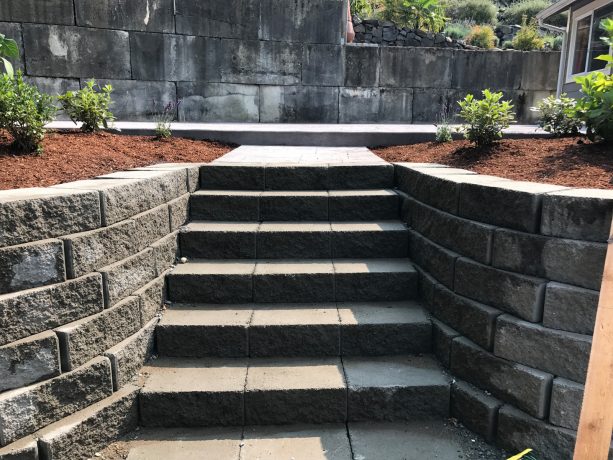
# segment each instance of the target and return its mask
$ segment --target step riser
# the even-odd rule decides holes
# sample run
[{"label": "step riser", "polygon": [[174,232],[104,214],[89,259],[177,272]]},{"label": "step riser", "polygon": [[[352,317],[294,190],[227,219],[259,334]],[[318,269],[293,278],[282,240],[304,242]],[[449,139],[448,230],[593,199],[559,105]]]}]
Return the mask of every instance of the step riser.
[{"label": "step riser", "polygon": [[267,166],[269,167],[218,165],[211,164],[201,167],[200,175],[200,185],[202,189],[217,190],[331,190],[392,188],[394,184],[394,169],[392,165],[386,164],[382,165],[322,166]]},{"label": "step riser", "polygon": [[368,196],[291,196],[225,195],[221,194],[209,195],[196,195],[190,197],[190,211],[192,220],[228,221],[246,222],[253,221],[369,221],[398,219],[400,202],[397,194]]},{"label": "step riser", "polygon": [[255,302],[260,303],[279,303],[284,302],[299,303],[340,301],[397,301],[415,299],[417,291],[417,276],[415,272],[375,273],[329,273],[274,275],[267,274],[243,275],[226,274],[222,275],[188,274],[170,273],[167,278],[169,300],[177,302],[208,303],[222,304]]},{"label": "step riser", "polygon": [[359,326],[347,325],[342,326],[324,325],[236,326],[204,326],[158,325],[156,332],[157,338],[157,349],[160,356],[193,358],[216,357],[305,357],[328,356],[376,356],[427,353],[431,350],[431,324],[427,322],[412,324],[383,324]]},{"label": "step riser", "polygon": [[408,256],[408,231],[362,232],[237,232],[215,231],[202,232],[195,231],[180,234],[181,255],[190,259],[196,258],[209,259],[314,259],[337,258],[403,258]]}]

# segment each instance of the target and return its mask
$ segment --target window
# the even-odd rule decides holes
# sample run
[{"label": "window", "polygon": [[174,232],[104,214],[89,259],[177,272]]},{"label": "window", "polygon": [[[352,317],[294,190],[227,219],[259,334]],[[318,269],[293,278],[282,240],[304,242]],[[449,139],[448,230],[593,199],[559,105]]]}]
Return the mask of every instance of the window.
[{"label": "window", "polygon": [[591,20],[591,15],[579,20],[578,20],[576,29],[575,30],[574,52],[573,59],[573,74],[578,74],[585,71],[585,70],[590,38]]},{"label": "window", "polygon": [[598,56],[609,53],[610,51],[609,47],[601,40],[604,35],[604,31],[599,26],[602,20],[609,17],[613,19],[613,4],[594,12],[593,30],[592,31],[591,42],[592,44],[588,69],[589,71],[600,70],[606,66],[606,62],[596,59]]}]

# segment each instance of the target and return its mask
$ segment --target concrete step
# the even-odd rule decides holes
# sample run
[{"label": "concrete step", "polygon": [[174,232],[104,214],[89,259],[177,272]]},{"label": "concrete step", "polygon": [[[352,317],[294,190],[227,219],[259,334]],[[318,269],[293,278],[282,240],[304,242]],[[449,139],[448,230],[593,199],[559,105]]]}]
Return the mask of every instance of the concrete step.
[{"label": "concrete step", "polygon": [[190,208],[191,220],[237,221],[241,222],[270,221],[361,221],[394,220],[399,218],[399,197],[392,189],[372,189],[374,190],[292,191],[254,191],[232,190],[201,190],[190,196]]},{"label": "concrete step", "polygon": [[144,427],[268,425],[299,423],[340,423],[348,421],[379,420],[412,420],[444,417],[448,415],[450,388],[449,380],[434,359],[428,356],[396,356],[367,358],[305,358],[195,359],[160,358],[142,371],[148,376],[140,395],[140,422]]},{"label": "concrete step", "polygon": [[415,298],[417,287],[417,273],[409,259],[325,259],[303,260],[208,260],[198,259],[179,265],[167,276],[169,301],[189,303],[283,303],[366,301],[397,301]]},{"label": "concrete step", "polygon": [[256,258],[273,259],[312,259],[357,257],[362,258],[392,258],[408,256],[408,230],[404,224],[399,221],[361,222],[230,222],[201,221],[189,223],[180,235],[181,254],[189,259],[195,258],[214,259],[252,259]]},{"label": "concrete step", "polygon": [[364,164],[278,164],[280,163],[262,165],[243,163],[213,163],[202,166],[200,170],[200,189],[211,190],[333,190],[394,188],[394,168],[391,164],[380,161],[376,163]]},{"label": "concrete step", "polygon": [[431,323],[422,306],[415,301],[397,302],[298,304],[203,305],[174,304],[168,309],[156,329],[158,353],[162,356],[179,357],[220,357],[331,356],[415,354],[431,351]]}]

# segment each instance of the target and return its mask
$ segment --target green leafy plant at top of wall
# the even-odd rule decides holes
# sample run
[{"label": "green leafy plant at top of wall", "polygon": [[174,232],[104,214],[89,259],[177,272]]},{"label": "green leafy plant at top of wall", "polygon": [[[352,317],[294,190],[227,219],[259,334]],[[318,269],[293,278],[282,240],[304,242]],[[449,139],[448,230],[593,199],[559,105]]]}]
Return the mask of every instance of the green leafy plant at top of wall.
[{"label": "green leafy plant at top of wall", "polygon": [[0,33],[0,60],[2,61],[6,74],[13,78],[15,72],[11,63],[8,59],[17,58],[19,57],[19,50],[16,41],[12,39],[8,38],[4,35]]},{"label": "green leafy plant at top of wall", "polygon": [[84,87],[77,91],[69,91],[62,95],[57,97],[62,106],[62,108],[74,123],[82,122],[82,130],[86,132],[93,132],[102,128],[100,127],[108,128],[110,124],[115,118],[109,108],[111,104],[111,94],[113,90],[112,85],[106,85],[101,88],[93,79],[88,81]]},{"label": "green leafy plant at top of wall", "polygon": [[468,94],[463,100],[458,102],[461,109],[459,115],[466,123],[463,128],[465,138],[479,146],[486,146],[490,145],[502,137],[502,130],[508,127],[514,122],[515,118],[513,111],[513,105],[508,101],[502,101],[503,94],[500,92],[494,93],[487,89],[482,91],[483,99],[477,100],[472,94]]},{"label": "green leafy plant at top of wall", "polygon": [[445,12],[454,22],[461,21],[467,21],[476,24],[483,24],[496,25],[498,9],[492,0],[452,0],[446,4]]},{"label": "green leafy plant at top of wall", "polygon": [[400,27],[406,27],[434,32],[439,32],[443,30],[447,21],[442,3],[438,0],[383,0],[384,9],[381,14],[382,18],[393,22]]},{"label": "green leafy plant at top of wall", "polygon": [[540,113],[539,126],[546,131],[557,136],[575,135],[578,134],[582,125],[582,121],[577,118],[576,107],[577,100],[570,98],[564,93],[558,98],[554,96],[550,96],[540,101],[536,107],[531,107],[531,111]]},{"label": "green leafy plant at top of wall", "polygon": [[538,27],[537,20],[533,17],[528,23],[527,16],[523,16],[522,21],[522,27],[515,36],[512,41],[512,47],[517,50],[526,51],[540,50],[544,47],[545,43],[538,31]]},{"label": "green leafy plant at top of wall", "polygon": [[466,42],[471,45],[486,49],[491,49],[495,47],[498,41],[493,29],[489,26],[485,25],[477,25],[472,28],[470,32],[466,38]]}]

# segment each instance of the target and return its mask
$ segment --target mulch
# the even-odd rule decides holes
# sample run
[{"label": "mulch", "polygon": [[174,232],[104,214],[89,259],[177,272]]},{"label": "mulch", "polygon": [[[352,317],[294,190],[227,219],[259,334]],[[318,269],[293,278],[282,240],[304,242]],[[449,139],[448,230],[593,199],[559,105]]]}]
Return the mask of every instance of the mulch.
[{"label": "mulch", "polygon": [[374,153],[389,162],[411,162],[438,163],[470,170],[478,173],[498,176],[515,180],[538,182],[574,187],[613,189],[613,146],[593,143],[582,137],[569,137],[546,139],[504,139],[487,148],[477,148],[465,140],[441,144],[433,142],[373,149]]},{"label": "mulch", "polygon": [[210,162],[232,150],[235,146],[213,142],[178,138],[159,140],[151,136],[128,136],[103,132],[91,134],[81,133],[48,133],[43,141],[43,154],[18,154],[11,146],[12,140],[8,134],[0,132],[0,190],[31,187],[42,187],[94,177],[113,172],[160,163],[185,162]]}]

